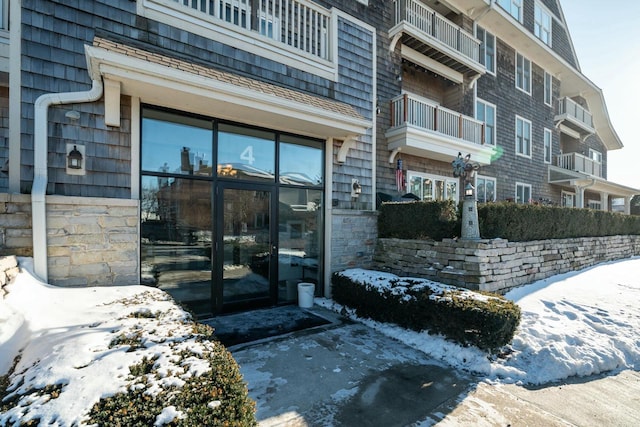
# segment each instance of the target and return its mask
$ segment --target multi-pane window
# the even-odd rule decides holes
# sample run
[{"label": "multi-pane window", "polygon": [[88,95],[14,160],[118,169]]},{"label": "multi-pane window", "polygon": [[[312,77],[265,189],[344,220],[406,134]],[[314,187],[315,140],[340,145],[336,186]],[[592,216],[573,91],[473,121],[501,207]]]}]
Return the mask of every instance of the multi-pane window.
[{"label": "multi-pane window", "polygon": [[409,191],[420,198],[423,201],[440,201],[448,199],[458,201],[458,180],[440,176],[430,175],[412,171],[408,171],[408,175]]},{"label": "multi-pane window", "polygon": [[534,18],[535,16],[534,25],[534,34],[547,45],[551,46],[552,40],[552,18],[550,12],[537,2],[535,3]]},{"label": "multi-pane window", "polygon": [[523,118],[516,116],[516,123],[515,144],[516,154],[527,157],[531,157],[531,122]]},{"label": "multi-pane window", "polygon": [[517,20],[522,23],[522,15],[523,5],[522,7],[523,0],[497,0],[498,5],[499,5],[513,16]]},{"label": "multi-pane window", "polygon": [[565,192],[567,191],[562,191],[561,198],[561,206],[564,207],[575,207],[575,193]]},{"label": "multi-pane window", "polygon": [[531,201],[531,185],[517,182],[516,185],[516,202],[521,204],[530,203]]},{"label": "multi-pane window", "polygon": [[544,103],[549,106],[552,106],[553,86],[553,80],[551,74],[545,71],[544,76]]},{"label": "multi-pane window", "polygon": [[549,129],[544,128],[544,159],[545,163],[551,163],[552,157],[552,131]]},{"label": "multi-pane window", "polygon": [[476,35],[480,42],[480,62],[484,65],[488,72],[495,73],[496,69],[495,60],[496,45],[495,36],[484,29],[478,26],[476,30]]},{"label": "multi-pane window", "polygon": [[476,183],[476,190],[477,198],[478,202],[494,202],[496,199],[496,179],[488,177],[481,176],[477,176]]},{"label": "multi-pane window", "polygon": [[485,143],[491,145],[495,145],[496,119],[496,109],[495,105],[486,102],[478,99],[476,103],[476,119],[484,122],[484,131]]},{"label": "multi-pane window", "polygon": [[601,210],[601,201],[593,200],[588,200],[587,205],[588,208],[591,209],[597,210]]},{"label": "multi-pane window", "polygon": [[516,53],[516,80],[515,78],[516,87],[525,92],[529,94],[531,93],[531,61],[523,56],[519,53]]},{"label": "multi-pane window", "polygon": [[598,163],[602,163],[602,154],[601,152],[590,148],[589,151],[589,155],[590,159],[591,159]]}]

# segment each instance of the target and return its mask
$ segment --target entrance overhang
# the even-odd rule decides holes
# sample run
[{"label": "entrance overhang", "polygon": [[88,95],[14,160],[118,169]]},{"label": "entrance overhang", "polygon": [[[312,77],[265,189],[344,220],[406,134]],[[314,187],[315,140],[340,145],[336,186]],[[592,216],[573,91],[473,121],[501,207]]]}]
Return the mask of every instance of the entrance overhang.
[{"label": "entrance overhang", "polygon": [[91,78],[103,79],[105,83],[105,115],[114,126],[119,124],[119,94],[140,98],[142,102],[175,109],[294,133],[311,137],[344,139],[354,135],[365,134],[373,125],[372,121],[361,115],[350,105],[241,76],[102,39],[96,38],[93,46],[84,46]]}]

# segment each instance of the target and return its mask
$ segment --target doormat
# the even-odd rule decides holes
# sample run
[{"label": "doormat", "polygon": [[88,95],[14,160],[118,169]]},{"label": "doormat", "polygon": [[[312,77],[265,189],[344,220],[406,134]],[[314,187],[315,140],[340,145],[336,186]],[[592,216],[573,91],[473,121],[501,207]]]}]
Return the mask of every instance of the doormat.
[{"label": "doormat", "polygon": [[290,305],[220,316],[202,321],[201,322],[214,328],[214,336],[227,347],[259,340],[332,323],[330,321],[297,306]]}]

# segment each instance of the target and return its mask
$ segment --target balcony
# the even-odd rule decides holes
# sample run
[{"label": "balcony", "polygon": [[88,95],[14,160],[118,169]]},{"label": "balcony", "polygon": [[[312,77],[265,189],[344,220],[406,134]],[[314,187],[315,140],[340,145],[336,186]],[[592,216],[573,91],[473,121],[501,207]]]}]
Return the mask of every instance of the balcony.
[{"label": "balcony", "polygon": [[328,78],[335,78],[336,71],[331,46],[335,30],[331,12],[309,0],[141,0],[145,16],[201,35],[252,53],[271,58],[284,64],[288,64]]},{"label": "balcony", "polygon": [[413,95],[403,94],[391,100],[391,126],[385,135],[388,142],[389,151],[396,151],[431,159],[449,162],[457,156],[459,152],[471,154],[473,160],[483,164],[489,164],[495,148],[484,144],[484,136],[485,128],[484,123],[473,118],[443,107],[430,100]]},{"label": "balcony", "polygon": [[590,112],[568,97],[564,97],[558,100],[558,113],[554,119],[557,124],[562,124],[578,134],[582,138],[595,133],[592,116]]},{"label": "balcony", "polygon": [[480,44],[479,40],[422,3],[417,0],[395,0],[395,26],[390,30],[389,35],[392,40],[390,49],[393,50],[398,42],[402,42],[402,53],[404,57],[439,74],[442,66],[448,68],[461,75],[478,76],[485,73],[486,69],[480,62]]},{"label": "balcony", "polygon": [[565,153],[554,157],[554,165],[562,169],[578,172],[601,178],[603,178],[602,163],[577,153]]}]

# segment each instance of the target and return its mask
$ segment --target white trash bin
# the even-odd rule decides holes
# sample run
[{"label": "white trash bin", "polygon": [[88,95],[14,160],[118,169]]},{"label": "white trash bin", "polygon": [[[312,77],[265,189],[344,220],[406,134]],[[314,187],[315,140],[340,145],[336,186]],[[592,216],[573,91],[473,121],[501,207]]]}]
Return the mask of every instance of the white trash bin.
[{"label": "white trash bin", "polygon": [[302,282],[297,284],[298,292],[298,299],[299,307],[304,308],[312,308],[313,304],[315,289],[315,284],[306,282]]}]

